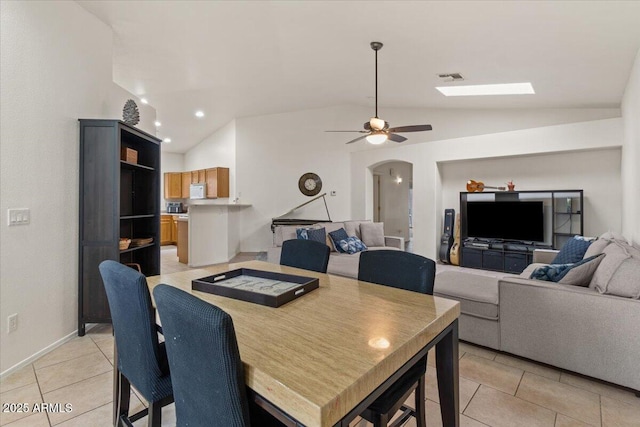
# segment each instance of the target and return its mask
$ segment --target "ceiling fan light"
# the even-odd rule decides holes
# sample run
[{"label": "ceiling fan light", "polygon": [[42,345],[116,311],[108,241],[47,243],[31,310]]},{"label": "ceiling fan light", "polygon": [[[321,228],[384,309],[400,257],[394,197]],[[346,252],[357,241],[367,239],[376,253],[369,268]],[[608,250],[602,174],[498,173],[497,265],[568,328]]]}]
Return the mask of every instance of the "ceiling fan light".
[{"label": "ceiling fan light", "polygon": [[373,133],[367,136],[366,135],[366,139],[370,144],[377,145],[384,143],[387,139],[387,135],[385,133],[379,132],[381,133]]},{"label": "ceiling fan light", "polygon": [[376,117],[372,117],[369,123],[371,128],[375,130],[380,130],[384,129],[385,125],[385,121]]}]

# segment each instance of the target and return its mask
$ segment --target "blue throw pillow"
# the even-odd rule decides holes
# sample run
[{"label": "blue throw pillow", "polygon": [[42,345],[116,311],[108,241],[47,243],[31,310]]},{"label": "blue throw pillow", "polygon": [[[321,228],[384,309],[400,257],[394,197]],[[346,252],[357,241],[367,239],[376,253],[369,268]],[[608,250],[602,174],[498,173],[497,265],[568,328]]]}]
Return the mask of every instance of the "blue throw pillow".
[{"label": "blue throw pillow", "polygon": [[298,228],[297,230],[296,228],[296,233],[297,239],[305,240],[309,240],[308,233],[308,231],[311,229],[305,228]]},{"label": "blue throw pillow", "polygon": [[344,228],[339,229],[328,233],[333,242],[337,252],[346,253],[341,247],[338,243],[342,240],[346,240],[349,237],[346,232]]},{"label": "blue throw pillow", "polygon": [[318,242],[326,244],[326,232],[324,227],[320,228],[300,228],[296,229],[296,233],[297,239],[317,241]]},{"label": "blue throw pillow", "polygon": [[352,236],[339,241],[338,244],[343,251],[349,254],[353,254],[362,251],[367,250],[367,247],[361,240],[354,236]]},{"label": "blue throw pillow", "polygon": [[308,240],[319,242],[325,244],[326,244],[326,232],[324,227],[322,228],[312,229],[308,229],[307,232]]},{"label": "blue throw pillow", "polygon": [[587,240],[580,236],[575,236],[565,244],[554,259],[551,264],[564,264],[575,263],[581,261],[588,248],[592,242],[591,240]]}]

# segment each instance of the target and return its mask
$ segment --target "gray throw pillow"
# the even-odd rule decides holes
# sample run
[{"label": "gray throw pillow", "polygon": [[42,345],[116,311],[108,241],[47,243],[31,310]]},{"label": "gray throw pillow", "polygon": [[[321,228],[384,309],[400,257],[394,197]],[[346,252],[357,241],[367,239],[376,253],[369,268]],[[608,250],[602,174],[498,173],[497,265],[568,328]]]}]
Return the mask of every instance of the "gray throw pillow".
[{"label": "gray throw pillow", "polygon": [[362,241],[367,247],[380,247],[385,246],[384,231],[384,223],[360,223],[360,230]]},{"label": "gray throw pillow", "polygon": [[531,274],[530,279],[541,280],[576,286],[588,286],[595,271],[605,255],[601,254],[587,259],[581,260],[575,263],[555,264],[544,265],[535,269]]},{"label": "gray throw pillow", "polygon": [[590,287],[595,289],[601,293],[637,299],[640,299],[640,251],[620,241],[614,241],[605,248],[603,252],[607,256],[595,273],[590,283]]},{"label": "gray throw pillow", "polygon": [[598,267],[605,256],[604,254],[600,254],[593,257],[585,259],[582,263],[570,269],[557,283],[576,286],[588,287],[593,276]]}]

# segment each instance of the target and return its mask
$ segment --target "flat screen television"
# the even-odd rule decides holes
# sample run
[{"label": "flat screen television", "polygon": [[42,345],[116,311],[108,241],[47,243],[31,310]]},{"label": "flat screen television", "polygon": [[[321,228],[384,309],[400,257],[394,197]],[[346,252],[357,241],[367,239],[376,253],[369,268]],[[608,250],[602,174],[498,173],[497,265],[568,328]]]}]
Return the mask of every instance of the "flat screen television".
[{"label": "flat screen television", "polygon": [[544,209],[542,201],[498,201],[494,202],[478,201],[467,203],[466,224],[467,237],[483,239],[521,241],[544,242]]}]

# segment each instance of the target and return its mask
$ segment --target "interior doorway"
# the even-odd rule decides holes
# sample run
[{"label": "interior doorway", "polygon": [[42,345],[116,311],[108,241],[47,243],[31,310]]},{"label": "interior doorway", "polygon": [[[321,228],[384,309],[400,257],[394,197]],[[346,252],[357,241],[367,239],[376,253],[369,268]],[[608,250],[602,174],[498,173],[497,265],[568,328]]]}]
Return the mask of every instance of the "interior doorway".
[{"label": "interior doorway", "polygon": [[413,217],[412,219],[413,197],[412,191],[413,185],[413,166],[410,162],[390,161],[377,165],[373,170],[373,217],[375,222],[384,222],[386,235],[404,237],[407,249],[411,248]]}]

